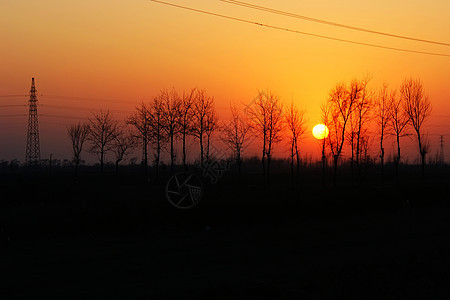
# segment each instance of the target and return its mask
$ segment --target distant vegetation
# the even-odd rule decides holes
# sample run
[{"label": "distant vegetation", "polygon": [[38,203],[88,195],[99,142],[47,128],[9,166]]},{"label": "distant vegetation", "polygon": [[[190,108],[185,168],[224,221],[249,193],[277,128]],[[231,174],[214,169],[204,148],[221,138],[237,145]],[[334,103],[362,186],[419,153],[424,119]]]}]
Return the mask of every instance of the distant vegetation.
[{"label": "distant vegetation", "polygon": [[[259,169],[265,182],[269,182],[274,160],[273,153],[275,147],[287,147],[288,157],[278,161],[286,161],[292,182],[300,177],[301,169],[307,165],[321,168],[325,177],[325,168],[332,165],[334,182],[338,173],[338,166],[348,164],[352,182],[361,180],[364,167],[377,165],[381,177],[385,174],[386,157],[385,142],[387,136],[394,136],[397,150],[389,162],[394,168],[396,177],[402,160],[401,143],[403,137],[410,136],[416,140],[423,177],[430,147],[429,140],[422,127],[432,112],[431,104],[419,79],[406,78],[398,89],[392,88],[385,84],[378,88],[369,88],[371,77],[367,76],[362,79],[338,84],[330,90],[328,98],[321,104],[322,122],[329,128],[329,134],[322,142],[322,161],[316,162],[302,154],[302,138],[307,131],[307,111],[291,102],[287,104],[273,91],[260,91],[249,105],[230,104],[231,119],[222,121],[215,107],[215,99],[204,90],[194,89],[180,93],[174,89],[162,91],[150,101],[139,103],[132,114],[123,120],[116,120],[108,110],[94,112],[87,122],[71,124],[66,128],[72,147],[72,157],[70,161],[43,160],[40,164],[54,167],[72,166],[77,177],[80,165],[85,164],[83,158],[88,153],[97,157],[100,172],[103,173],[107,155],[112,157],[116,176],[122,162],[129,158],[129,165],[141,165],[146,178],[154,177],[158,179],[161,168],[169,168],[172,173],[179,169],[188,170],[190,165],[198,165],[204,168],[210,166],[215,161],[224,161],[227,166],[234,165],[239,179],[244,165],[250,159],[245,151],[251,142],[257,141],[260,146]],[[10,162],[4,161],[0,163],[2,170],[12,170],[20,167],[20,162],[15,160]],[[142,160],[131,155],[142,152]],[[378,157],[373,157],[369,153],[378,152]]]}]

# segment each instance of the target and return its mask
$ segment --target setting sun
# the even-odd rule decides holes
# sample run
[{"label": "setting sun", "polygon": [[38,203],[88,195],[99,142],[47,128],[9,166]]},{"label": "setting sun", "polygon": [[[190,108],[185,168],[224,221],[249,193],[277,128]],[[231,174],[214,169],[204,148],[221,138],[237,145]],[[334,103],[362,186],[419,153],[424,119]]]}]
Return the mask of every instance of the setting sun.
[{"label": "setting sun", "polygon": [[329,133],[329,131],[327,127],[323,124],[318,124],[313,128],[312,132],[313,136],[317,139],[323,139],[327,137]]}]

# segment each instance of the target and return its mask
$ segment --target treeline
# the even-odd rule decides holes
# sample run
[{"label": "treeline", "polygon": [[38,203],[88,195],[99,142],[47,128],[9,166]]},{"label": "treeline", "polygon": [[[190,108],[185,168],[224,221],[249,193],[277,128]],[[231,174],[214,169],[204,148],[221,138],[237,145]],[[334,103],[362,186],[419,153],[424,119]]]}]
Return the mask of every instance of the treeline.
[{"label": "treeline", "polygon": [[[81,162],[82,152],[87,144],[87,152],[97,155],[102,171],[107,153],[114,154],[116,170],[122,160],[136,149],[142,149],[144,169],[147,177],[150,153],[154,156],[152,162],[155,167],[156,176],[158,176],[163,151],[168,153],[170,158],[170,167],[173,172],[176,162],[176,144],[181,144],[181,163],[185,170],[188,164],[188,153],[193,153],[188,140],[193,139],[198,145],[199,153],[195,155],[202,166],[214,159],[218,151],[212,151],[214,141],[221,141],[227,149],[222,149],[237,166],[239,177],[243,158],[243,150],[256,137],[262,139],[261,160],[264,174],[269,174],[274,146],[289,136],[292,173],[294,169],[294,160],[297,164],[297,172],[300,161],[300,138],[306,131],[305,111],[299,109],[292,103],[286,109],[278,96],[271,92],[259,92],[254,101],[244,109],[238,107],[234,104],[230,104],[231,119],[226,122],[220,121],[215,105],[214,98],[203,90],[193,89],[188,92],[178,93],[175,89],[162,91],[150,101],[141,103],[136,107],[135,112],[122,121],[116,120],[109,111],[100,111],[96,113],[84,123],[72,124],[67,129],[72,147],[73,160],[76,173]],[[290,134],[286,135],[287,130]]]},{"label": "treeline", "polygon": [[[230,105],[231,119],[226,122],[220,120],[215,105],[214,98],[204,90],[196,89],[181,93],[174,89],[160,91],[151,101],[142,102],[135,108],[135,112],[122,121],[115,120],[109,111],[95,112],[88,122],[69,125],[67,130],[72,146],[73,159],[76,173],[81,160],[81,155],[86,143],[88,152],[97,155],[102,171],[106,153],[112,153],[115,159],[116,171],[120,162],[137,149],[142,149],[143,157],[142,162],[147,177],[150,156],[157,177],[164,152],[169,155],[171,171],[177,165],[182,165],[186,171],[188,164],[188,154],[193,152],[191,140],[197,144],[195,158],[203,167],[216,158],[217,141],[223,142],[227,149],[227,157],[235,163],[240,177],[244,149],[255,139],[259,141],[261,168],[265,179],[269,182],[271,164],[275,147],[283,141],[288,145],[292,179],[298,173],[301,163],[300,149],[302,137],[306,132],[306,112],[292,103],[286,104],[272,91],[260,91],[249,105],[240,108],[235,104]],[[416,138],[423,168],[426,155],[429,151],[429,143],[423,131],[423,124],[431,113],[431,103],[425,94],[420,80],[405,79],[398,89],[391,88],[386,84],[377,89],[369,89],[369,77],[347,83],[339,83],[331,90],[327,99],[321,104],[322,122],[328,127],[328,136],[322,140],[322,150],[323,168],[325,168],[327,157],[332,157],[335,178],[338,166],[343,156],[344,148],[348,148],[351,167],[359,174],[361,163],[367,159],[369,146],[378,138],[381,169],[384,173],[385,150],[384,141],[388,135],[395,136],[397,151],[394,161],[397,169],[401,159],[400,139],[413,133]],[[181,164],[177,157],[177,146],[181,146]]]},{"label": "treeline", "polygon": [[[378,139],[380,157],[381,174],[384,175],[385,149],[384,142],[387,136],[391,135],[395,137],[397,151],[394,158],[397,177],[399,164],[401,160],[401,138],[413,135],[417,143],[417,148],[420,155],[423,175],[426,161],[426,157],[430,149],[430,144],[424,131],[424,123],[431,114],[432,107],[429,98],[425,94],[422,82],[418,79],[407,78],[403,81],[398,89],[390,88],[387,83],[378,89],[368,89],[370,77],[366,77],[361,80],[354,80],[349,83],[339,83],[331,91],[327,100],[321,105],[322,120],[329,130],[329,135],[323,142],[323,160],[325,160],[328,151],[333,160],[335,181],[338,163],[342,155],[344,146],[348,146],[350,151],[350,160],[352,171],[355,165],[359,179],[361,161],[367,156],[369,146],[374,139]],[[370,129],[376,128],[375,132]]]}]

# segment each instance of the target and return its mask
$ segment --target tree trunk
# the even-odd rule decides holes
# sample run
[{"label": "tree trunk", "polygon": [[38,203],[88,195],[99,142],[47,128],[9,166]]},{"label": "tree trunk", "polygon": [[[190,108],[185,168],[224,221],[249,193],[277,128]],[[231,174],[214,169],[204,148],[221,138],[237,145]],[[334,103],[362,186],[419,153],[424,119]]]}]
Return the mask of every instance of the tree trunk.
[{"label": "tree trunk", "polygon": [[326,162],[325,147],[325,138],[323,139],[322,150],[322,179],[324,185],[325,183],[325,166]]},{"label": "tree trunk", "polygon": [[170,147],[171,163],[171,173],[173,173],[174,163],[174,140],[173,133],[170,137]]},{"label": "tree trunk", "polygon": [[184,171],[188,170],[187,169],[186,160],[186,132],[183,132],[182,143],[182,147],[183,163]]},{"label": "tree trunk", "polygon": [[384,178],[384,156],[385,154],[383,146],[383,136],[384,134],[382,129],[380,140],[380,151],[381,149],[380,158],[381,169],[381,173],[382,181]]},{"label": "tree trunk", "polygon": [[102,176],[103,174],[103,170],[104,156],[104,152],[103,148],[101,148],[100,155],[100,169]]},{"label": "tree trunk", "polygon": [[237,159],[238,175],[238,181],[240,184],[241,180],[241,158],[240,151],[238,151],[237,155]]},{"label": "tree trunk", "polygon": [[395,161],[396,171],[396,176],[397,182],[399,179],[399,163],[401,158],[400,139],[398,134],[397,137],[397,157]]},{"label": "tree trunk", "polygon": [[262,156],[262,160],[261,158],[263,173],[263,180],[265,181],[266,176],[265,161],[265,149],[266,145],[265,136],[264,137],[263,145]]},{"label": "tree trunk", "polygon": [[207,138],[206,151],[206,159],[208,163],[210,160],[209,149],[210,151],[210,136],[211,135],[207,134]]},{"label": "tree trunk", "polygon": [[353,135],[352,133],[351,144],[351,158],[350,162],[351,172],[351,183],[353,187],[354,181],[354,163],[355,159],[354,158],[355,156],[354,151],[355,153],[354,146],[354,140]]},{"label": "tree trunk", "polygon": [[144,170],[145,178],[147,181],[148,177],[148,142],[147,137],[144,137],[143,140],[143,148],[144,156],[143,160],[144,164]]},{"label": "tree trunk", "polygon": [[200,151],[200,162],[203,167],[204,157],[203,140],[203,134],[201,134],[199,135]]},{"label": "tree trunk", "polygon": [[160,139],[158,135],[157,139],[157,143],[156,164],[156,180],[160,179],[159,178],[159,172],[160,158],[160,154],[161,150]]},{"label": "tree trunk", "polygon": [[117,159],[115,163],[115,173],[116,177],[118,176],[119,172],[119,164],[122,159]]},{"label": "tree trunk", "polygon": [[295,184],[294,183],[294,141],[292,141],[291,146],[291,185]]},{"label": "tree trunk", "polygon": [[422,147],[420,134],[421,133],[417,132],[418,139],[418,143],[421,159],[421,172],[422,178],[424,178],[425,168],[425,156],[426,154],[423,148]]}]

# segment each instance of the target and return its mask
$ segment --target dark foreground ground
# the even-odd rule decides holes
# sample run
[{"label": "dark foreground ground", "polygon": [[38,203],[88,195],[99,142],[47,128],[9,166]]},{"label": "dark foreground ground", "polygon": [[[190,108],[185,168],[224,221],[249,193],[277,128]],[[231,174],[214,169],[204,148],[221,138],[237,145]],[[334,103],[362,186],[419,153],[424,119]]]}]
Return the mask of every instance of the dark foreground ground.
[{"label": "dark foreground ground", "polygon": [[424,180],[410,179],[399,182],[365,182],[355,187],[342,180],[336,187],[305,176],[300,183],[292,187],[288,175],[275,175],[270,186],[260,184],[259,178],[238,183],[235,176],[224,177],[215,184],[205,183],[206,192],[198,207],[189,211],[178,211],[168,204],[163,194],[164,178],[159,184],[145,182],[133,176],[112,177],[85,176],[76,182],[68,174],[3,174],[1,182],[0,241],[0,268],[3,278],[0,282],[0,299],[311,299],[448,299],[450,295],[450,181],[442,173]]}]

